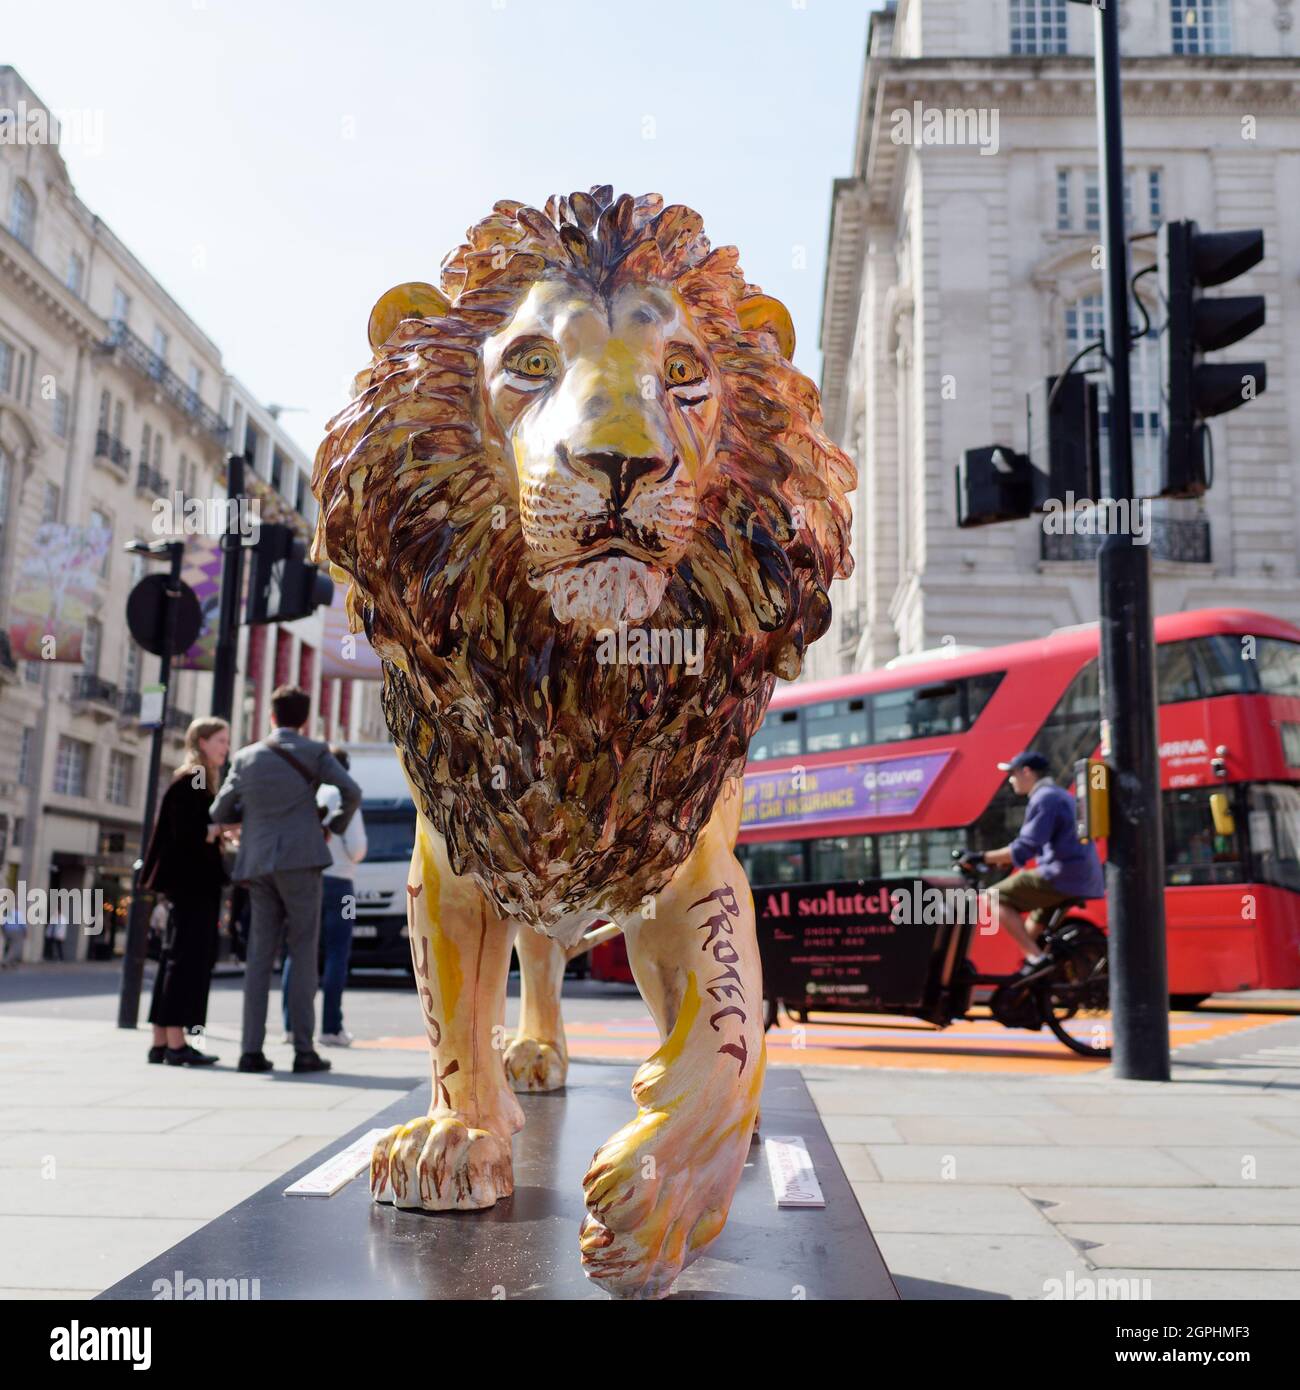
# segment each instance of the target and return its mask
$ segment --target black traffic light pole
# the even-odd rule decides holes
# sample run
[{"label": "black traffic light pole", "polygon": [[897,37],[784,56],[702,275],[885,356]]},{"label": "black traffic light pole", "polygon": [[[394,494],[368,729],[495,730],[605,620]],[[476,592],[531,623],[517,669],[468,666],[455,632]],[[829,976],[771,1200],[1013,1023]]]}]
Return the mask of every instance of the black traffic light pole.
[{"label": "black traffic light pole", "polygon": [[143,861],[152,833],[158,798],[162,748],[168,710],[171,664],[184,549],[184,542],[169,542],[164,545],[148,547],[146,552],[157,555],[166,554],[170,562],[163,625],[163,640],[158,683],[162,686],[162,704],[157,725],[152,732],[148,778],[141,832],[140,854],[133,867],[131,900],[123,962],[119,1006],[118,1027],[130,1029],[137,1028],[139,1003],[147,948],[147,922],[139,882]]},{"label": "black traffic light pole", "polygon": [[244,498],[244,456],[232,454],[227,460],[227,530],[221,544],[223,559],[217,638],[214,661],[211,707],[211,716],[231,722],[237,667],[239,612],[243,572],[243,537],[239,527],[239,510]]},{"label": "black traffic light pole", "polygon": [[[1153,616],[1148,548],[1136,544],[1131,526],[1126,534],[1108,534],[1100,549],[1102,753],[1111,770],[1110,823],[1106,869],[1114,1074],[1120,1078],[1167,1081],[1170,1076],[1165,920],[1163,891],[1164,861],[1158,756]],[[1124,215],[1124,181],[1118,17],[1119,0],[1093,0],[1105,269],[1104,297],[1107,382],[1109,401],[1109,449],[1102,477],[1102,497],[1136,502],[1132,460],[1128,259]]]}]

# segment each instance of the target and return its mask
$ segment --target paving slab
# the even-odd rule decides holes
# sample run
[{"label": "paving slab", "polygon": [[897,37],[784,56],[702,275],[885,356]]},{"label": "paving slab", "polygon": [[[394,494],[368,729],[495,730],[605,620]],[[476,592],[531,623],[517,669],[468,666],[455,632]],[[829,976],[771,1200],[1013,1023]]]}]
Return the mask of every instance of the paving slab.
[{"label": "paving slab", "polygon": [[1300,1182],[1300,1146],[1288,1147],[1261,1145],[1232,1147],[1186,1146],[1180,1147],[1164,1146],[1162,1152],[1217,1185],[1232,1186],[1293,1187]]},{"label": "paving slab", "polygon": [[942,1183],[918,1184],[899,1182],[882,1183],[854,1182],[854,1190],[867,1220],[877,1235],[886,1232],[937,1234],[958,1231],[964,1234],[993,1234],[1050,1235],[1050,1226],[1034,1203],[1020,1191],[1002,1186]]},{"label": "paving slab", "polygon": [[1137,1148],[1096,1148],[1076,1150],[1055,1146],[933,1145],[868,1145],[871,1157],[884,1181],[925,1182],[943,1181],[950,1170],[953,1182],[982,1184],[999,1183],[1016,1187],[1052,1178],[1071,1184],[1115,1185],[1124,1183],[1141,1186],[1203,1185],[1204,1177],[1174,1154]]},{"label": "paving slab", "polygon": [[96,1216],[147,1219],[158,1216],[211,1219],[256,1191],[266,1181],[262,1173],[245,1170],[141,1169],[137,1168],[104,1169],[72,1168],[65,1165],[58,1168],[55,1180],[44,1179],[36,1169],[0,1168],[0,1216],[45,1215],[52,1218]]},{"label": "paving slab", "polygon": [[1158,1269],[1235,1269],[1300,1271],[1300,1227],[1215,1224],[1119,1224],[1075,1223],[1058,1225],[1058,1232],[1080,1247],[1088,1262],[1101,1268],[1118,1267]]},{"label": "paving slab", "polygon": [[47,1216],[6,1216],[0,1219],[0,1286],[63,1287],[71,1275],[78,1286],[91,1283],[101,1288],[125,1276],[145,1259],[179,1241],[203,1225],[204,1220],[168,1217],[134,1218],[81,1217],[55,1220]]},{"label": "paving slab", "polygon": [[1079,1223],[1262,1224],[1280,1226],[1300,1226],[1300,1188],[1152,1187],[1144,1188],[1125,1186],[1095,1188],[1033,1185],[1023,1189],[1027,1198],[1043,1204],[1043,1216],[1055,1223]]},{"label": "paving slab", "polygon": [[1075,1252],[1068,1242],[1056,1235],[980,1234],[957,1233],[925,1234],[880,1231],[877,1236],[881,1252],[894,1277],[902,1299],[978,1299],[982,1298],[1043,1299],[1050,1288],[1050,1280],[1064,1281],[1071,1270],[1077,1278],[1095,1278],[1095,1273]]}]

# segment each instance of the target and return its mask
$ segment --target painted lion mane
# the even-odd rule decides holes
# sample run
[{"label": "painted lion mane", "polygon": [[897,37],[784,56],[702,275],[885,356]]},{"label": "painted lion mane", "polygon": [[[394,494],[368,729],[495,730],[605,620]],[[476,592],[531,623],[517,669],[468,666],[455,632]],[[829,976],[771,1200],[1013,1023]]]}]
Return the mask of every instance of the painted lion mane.
[{"label": "painted lion mane", "polygon": [[[594,915],[628,913],[660,889],[690,853],[726,779],[738,776],[777,679],[797,676],[805,651],[830,625],[829,583],[850,573],[848,494],[856,482],[852,462],[822,433],[818,391],[784,356],[770,327],[743,328],[737,311],[760,292],[742,277],[736,247],[710,248],[697,213],[652,195],[617,197],[606,185],[548,200],[543,210],[501,200],[441,266],[446,313],[403,319],[378,348],[352,402],[330,422],[315,461],[312,488],[320,504],[314,553],[350,584],[347,605],[352,631],[363,628],[384,665],[383,709],[422,812],[444,838],[454,872],[473,876],[501,914],[570,941]],[[700,667],[603,663],[595,632],[554,619],[547,595],[530,584],[512,463],[484,444],[483,344],[514,313],[535,281],[566,276],[604,291],[632,281],[671,286],[687,306],[720,381],[722,424],[709,485],[701,490],[692,543],[674,568],[659,608],[640,626],[705,633]]]}]

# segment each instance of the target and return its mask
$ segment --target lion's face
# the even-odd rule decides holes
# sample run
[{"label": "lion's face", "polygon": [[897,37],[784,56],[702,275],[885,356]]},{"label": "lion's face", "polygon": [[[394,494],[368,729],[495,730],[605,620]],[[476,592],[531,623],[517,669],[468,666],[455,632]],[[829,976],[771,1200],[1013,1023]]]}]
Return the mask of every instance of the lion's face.
[{"label": "lion's face", "polygon": [[[615,197],[605,185],[536,208],[503,199],[443,263],[440,286],[411,281],[385,293],[372,311],[368,334],[373,355],[352,402],[332,421],[318,454],[312,486],[321,504],[315,550],[349,586],[348,615],[385,660],[384,709],[423,813],[445,842],[454,873],[474,875],[501,914],[551,930],[580,929],[593,907],[614,915],[635,910],[687,857],[725,781],[739,773],[777,677],[791,679],[830,620],[829,583],[847,572],[852,462],[823,434],[816,387],[791,364],[795,334],[784,306],[744,279],[734,247],[711,248],[698,214],[652,195]],[[633,636],[692,634],[696,658],[610,656],[601,630],[624,622]]]},{"label": "lion's face", "polygon": [[522,535],[528,551],[530,584],[548,593],[554,618],[602,627],[649,619],[659,606],[673,568],[688,549],[721,428],[717,384],[705,345],[680,297],[669,286],[623,283],[607,293],[562,274],[536,282],[511,319],[483,343],[483,384],[487,434],[514,470]]}]

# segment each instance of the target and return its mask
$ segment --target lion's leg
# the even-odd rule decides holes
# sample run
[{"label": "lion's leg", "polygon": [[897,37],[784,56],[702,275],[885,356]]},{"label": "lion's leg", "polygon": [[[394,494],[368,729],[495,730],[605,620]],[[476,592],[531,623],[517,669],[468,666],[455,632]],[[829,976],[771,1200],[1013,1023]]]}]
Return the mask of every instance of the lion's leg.
[{"label": "lion's leg", "polygon": [[750,890],[732,850],[738,788],[718,808],[693,853],[655,902],[654,918],[630,920],[624,925],[633,972],[663,1040],[659,1050],[639,1068],[632,1088],[638,1115],[599,1149],[584,1180],[588,1212],[580,1240],[585,1271],[613,1294],[636,1297],[662,1297],[677,1275],[721,1231],[750,1146],[765,1069],[761,976]]},{"label": "lion's leg", "polygon": [[551,1091],[564,1086],[567,1072],[567,1047],[561,1013],[561,998],[567,952],[557,943],[525,926],[518,931],[515,944],[520,963],[521,994],[519,1027],[504,1053],[505,1073],[515,1091]]},{"label": "lion's leg", "polygon": [[523,1115],[506,1082],[501,1063],[506,985],[514,927],[496,915],[472,880],[453,875],[440,837],[420,818],[407,888],[410,946],[432,1063],[432,1103],[428,1115],[394,1128],[377,1143],[372,1156],[371,1187],[374,1200],[431,1210],[486,1208],[512,1192],[511,1135],[523,1125]]}]

